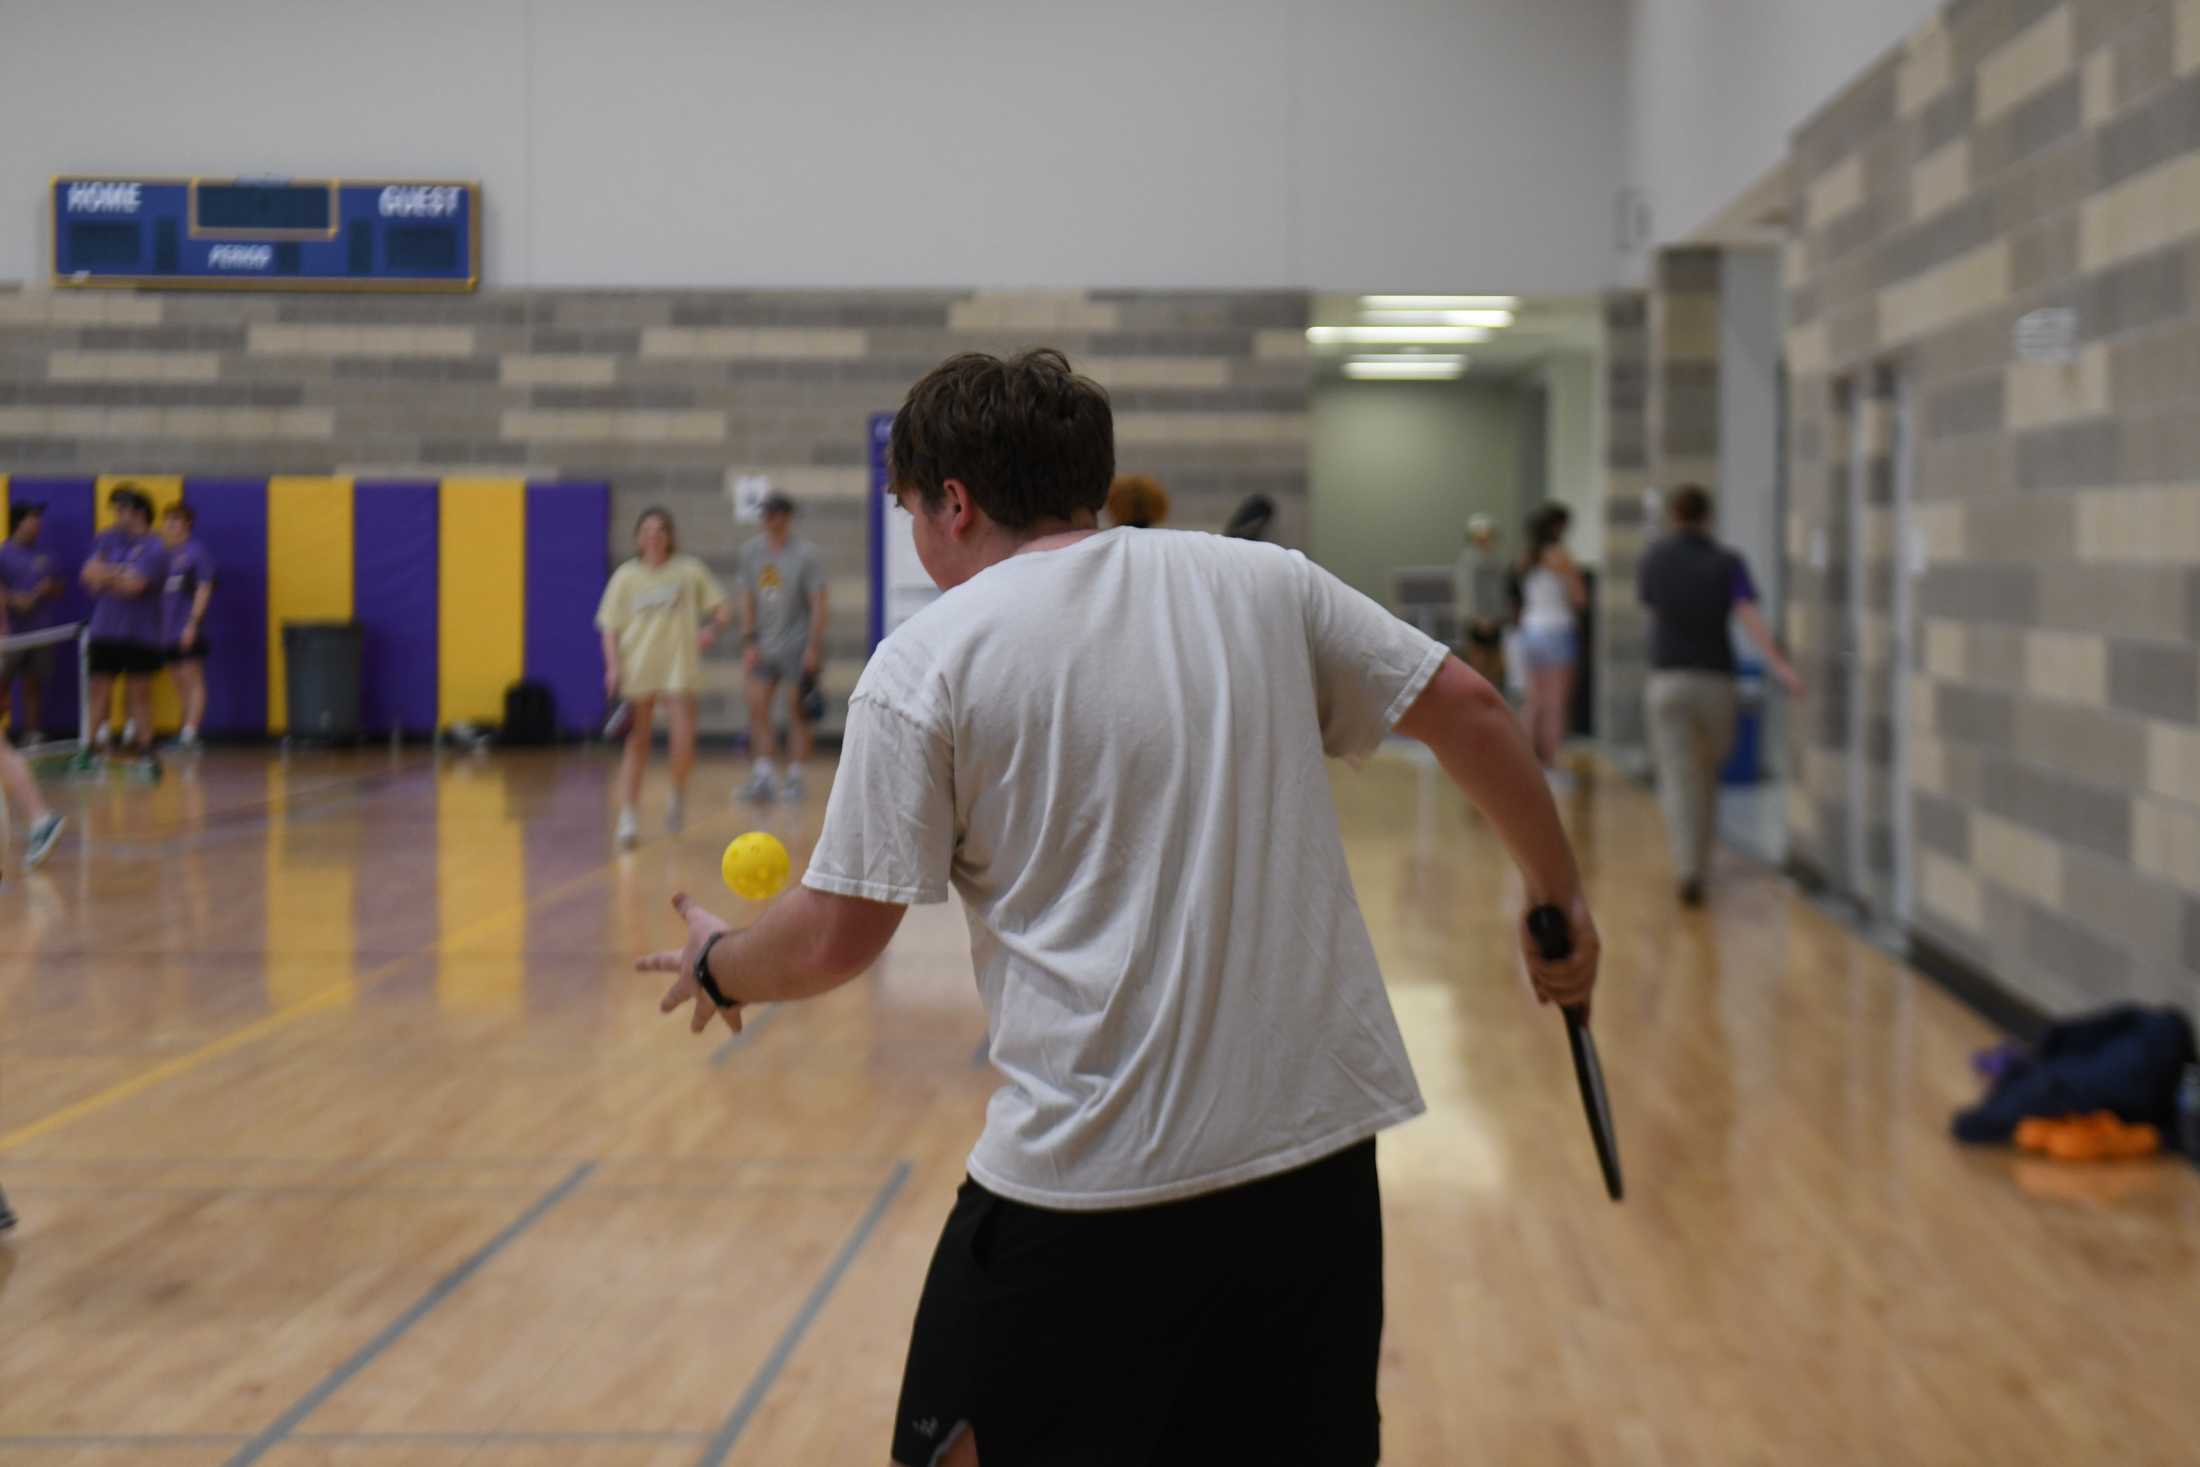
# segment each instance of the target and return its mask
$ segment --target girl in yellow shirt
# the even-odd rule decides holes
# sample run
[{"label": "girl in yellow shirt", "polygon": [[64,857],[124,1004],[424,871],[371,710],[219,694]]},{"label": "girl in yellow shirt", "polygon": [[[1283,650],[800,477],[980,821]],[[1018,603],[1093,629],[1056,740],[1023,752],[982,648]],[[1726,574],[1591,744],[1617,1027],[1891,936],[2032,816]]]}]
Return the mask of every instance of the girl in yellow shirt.
[{"label": "girl in yellow shirt", "polygon": [[654,713],[661,700],[669,714],[671,797],[667,814],[667,832],[678,833],[682,827],[685,789],[694,761],[701,656],[731,622],[731,605],[723,589],[699,559],[678,553],[674,520],[668,511],[652,506],[638,518],[635,535],[638,555],[618,568],[606,588],[596,618],[602,637],[607,695],[624,700],[629,714],[620,779],[622,806],[616,833],[622,848],[638,845],[640,788],[653,737]]}]

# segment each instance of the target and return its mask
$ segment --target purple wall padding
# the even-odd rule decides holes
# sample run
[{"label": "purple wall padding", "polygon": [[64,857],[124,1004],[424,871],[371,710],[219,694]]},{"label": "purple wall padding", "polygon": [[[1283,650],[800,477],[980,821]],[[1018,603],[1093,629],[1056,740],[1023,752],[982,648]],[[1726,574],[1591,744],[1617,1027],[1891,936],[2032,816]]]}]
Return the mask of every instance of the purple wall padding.
[{"label": "purple wall padding", "polygon": [[[56,623],[81,622],[89,616],[92,604],[78,579],[95,533],[95,481],[89,477],[33,477],[10,475],[9,503],[44,503],[41,546],[55,555],[67,588],[56,615]],[[54,684],[46,689],[43,712],[46,733],[72,737],[78,729],[80,691],[75,647],[62,647],[56,655]]]},{"label": "purple wall padding", "polygon": [[186,478],[183,497],[196,516],[195,534],[215,561],[215,592],[209,605],[205,634],[208,640],[206,732],[264,736],[268,727],[268,495],[266,478]]},{"label": "purple wall padding", "polygon": [[524,614],[524,675],[547,685],[554,695],[561,729],[583,735],[600,727],[606,713],[601,650],[593,619],[608,577],[607,544],[610,492],[607,484],[528,484],[525,497]]},{"label": "purple wall padding", "polygon": [[435,729],[438,715],[439,486],[431,481],[360,481],[354,491],[354,615],[362,630],[361,698],[363,730],[374,735],[396,726],[409,734],[429,734]]}]

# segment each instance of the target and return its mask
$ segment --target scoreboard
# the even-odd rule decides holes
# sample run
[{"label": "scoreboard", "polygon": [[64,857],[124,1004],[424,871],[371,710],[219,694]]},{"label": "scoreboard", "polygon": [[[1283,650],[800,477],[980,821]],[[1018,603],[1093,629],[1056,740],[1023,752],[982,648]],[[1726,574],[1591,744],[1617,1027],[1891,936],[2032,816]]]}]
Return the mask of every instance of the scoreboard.
[{"label": "scoreboard", "polygon": [[56,285],[325,290],[468,291],[479,282],[481,243],[480,187],[476,182],[340,179],[59,177],[51,185],[53,268]]}]

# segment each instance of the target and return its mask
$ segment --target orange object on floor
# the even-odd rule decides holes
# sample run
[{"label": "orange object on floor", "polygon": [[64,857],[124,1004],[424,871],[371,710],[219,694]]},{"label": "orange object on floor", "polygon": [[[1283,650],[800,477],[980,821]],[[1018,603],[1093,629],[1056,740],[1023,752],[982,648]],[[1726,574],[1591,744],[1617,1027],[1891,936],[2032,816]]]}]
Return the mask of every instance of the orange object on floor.
[{"label": "orange object on floor", "polygon": [[2091,1161],[2142,1158],[2160,1150],[2160,1135],[2152,1125],[2124,1123],[2111,1112],[2099,1111],[2085,1115],[2056,1118],[2030,1118],[2020,1123],[2015,1138],[2019,1147],[2066,1161]]}]

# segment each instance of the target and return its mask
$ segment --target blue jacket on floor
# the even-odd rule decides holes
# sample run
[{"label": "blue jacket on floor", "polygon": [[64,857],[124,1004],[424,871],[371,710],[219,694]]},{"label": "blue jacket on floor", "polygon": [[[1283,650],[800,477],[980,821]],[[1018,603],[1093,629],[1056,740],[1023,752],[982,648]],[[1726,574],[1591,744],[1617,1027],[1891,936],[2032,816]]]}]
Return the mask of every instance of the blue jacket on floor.
[{"label": "blue jacket on floor", "polygon": [[2178,1144],[2177,1092],[2184,1067],[2196,1059],[2194,1027],[2177,1009],[2125,1005],[2050,1026],[2028,1057],[2003,1075],[1979,1104],[1956,1114],[1952,1127],[1957,1140],[1974,1144],[2007,1144],[2021,1120],[2033,1117],[2053,1118],[2108,1110],[2125,1122],[2155,1125],[2167,1147]]}]

